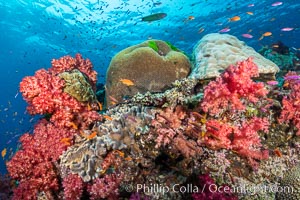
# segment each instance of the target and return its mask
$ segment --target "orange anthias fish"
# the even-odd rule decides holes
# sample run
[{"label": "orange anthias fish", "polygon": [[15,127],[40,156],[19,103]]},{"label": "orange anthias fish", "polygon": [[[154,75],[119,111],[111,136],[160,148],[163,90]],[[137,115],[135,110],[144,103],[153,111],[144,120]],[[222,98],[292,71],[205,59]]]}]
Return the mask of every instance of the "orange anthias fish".
[{"label": "orange anthias fish", "polygon": [[93,133],[87,136],[87,139],[92,139],[97,136],[97,132],[95,130]]},{"label": "orange anthias fish", "polygon": [[103,115],[104,118],[110,121],[114,119],[113,118],[107,115]]},{"label": "orange anthias fish", "polygon": [[258,39],[261,40],[265,37],[273,35],[272,34],[272,32],[267,32],[263,33],[261,37]]},{"label": "orange anthias fish", "polygon": [[4,158],[7,152],[7,149],[5,148],[1,151],[1,155],[4,160]]},{"label": "orange anthias fish", "polygon": [[64,138],[60,140],[61,142],[69,146],[71,146],[71,142],[72,138]]},{"label": "orange anthias fish", "polygon": [[253,15],[253,12],[245,12],[249,15]]},{"label": "orange anthias fish", "polygon": [[78,126],[73,122],[69,122],[69,126],[76,130],[78,129]]},{"label": "orange anthias fish", "polygon": [[239,21],[241,19],[240,16],[235,16],[231,18],[230,17],[229,21]]},{"label": "orange anthias fish", "polygon": [[97,132],[95,131],[93,132],[89,135],[86,134],[82,131],[80,131],[81,135],[87,139],[90,140],[97,136]]},{"label": "orange anthias fish", "polygon": [[188,19],[190,20],[194,20],[196,18],[193,16],[189,16]]},{"label": "orange anthias fish", "polygon": [[133,86],[134,85],[133,81],[132,81],[128,79],[120,79],[120,83],[121,82],[125,85],[129,86]]}]

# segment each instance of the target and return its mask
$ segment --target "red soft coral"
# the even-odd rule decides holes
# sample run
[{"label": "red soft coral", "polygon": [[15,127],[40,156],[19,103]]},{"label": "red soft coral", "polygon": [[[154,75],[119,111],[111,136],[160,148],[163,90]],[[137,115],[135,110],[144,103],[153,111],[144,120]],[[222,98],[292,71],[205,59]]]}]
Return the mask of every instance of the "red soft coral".
[{"label": "red soft coral", "polygon": [[[300,75],[297,76],[299,76],[299,80],[288,80],[289,86],[291,89],[291,91],[289,95],[284,97],[282,101],[283,106],[281,114],[279,120],[282,123],[290,121],[295,125],[298,130],[296,135],[300,135]],[[296,76],[296,74],[294,73],[291,73],[285,77],[292,76]]]},{"label": "red soft coral", "polygon": [[217,149],[222,148],[234,150],[236,152],[240,155],[244,156],[251,159],[265,159],[269,157],[267,151],[261,151],[259,148],[261,147],[260,138],[258,134],[258,131],[268,132],[269,123],[266,118],[259,118],[255,117],[247,121],[243,121],[240,126],[234,126],[228,123],[221,122],[217,120],[211,120],[207,121],[206,125],[207,129],[207,132],[204,138],[204,144],[212,148]]},{"label": "red soft coral", "polygon": [[118,173],[115,173],[111,174],[107,174],[102,178],[98,178],[93,181],[93,184],[88,187],[88,192],[89,192],[91,196],[90,200],[102,199],[106,198],[107,199],[118,199],[119,191],[119,189],[118,189],[121,182],[123,180],[124,174],[122,173],[116,174]]},{"label": "red soft coral", "polygon": [[74,58],[70,56],[65,56],[59,59],[53,59],[52,62],[52,67],[48,71],[54,75],[56,75],[65,71],[70,71],[74,69],[77,69],[84,73],[89,79],[91,81],[93,89],[94,88],[95,88],[97,80],[97,72],[93,70],[93,68],[92,64],[89,59],[84,60],[81,55],[82,54],[76,54]]},{"label": "red soft coral", "polygon": [[223,74],[214,81],[211,82],[205,87],[203,100],[201,104],[203,110],[213,115],[215,115],[225,110],[230,110],[231,112],[237,110],[245,110],[245,103],[242,101],[247,101],[252,103],[256,103],[259,97],[262,97],[266,95],[268,91],[264,87],[264,83],[256,83],[250,78],[258,76],[258,67],[253,63],[252,58],[248,58],[248,59],[244,61],[238,62],[236,66],[229,66]]},{"label": "red soft coral", "polygon": [[64,188],[64,199],[67,200],[80,200],[81,196],[82,196],[84,184],[82,179],[76,174],[69,174],[68,176],[64,178],[62,184]]},{"label": "red soft coral", "polygon": [[[62,139],[67,138],[72,138],[77,132],[73,129],[61,128],[55,127],[52,123],[47,121],[43,119],[36,125],[33,134],[25,133],[20,139],[22,145],[22,149],[16,152],[16,153],[8,163],[7,161],[7,168],[11,177],[18,180],[22,183],[17,191],[24,191],[26,197],[33,190],[42,191],[46,191],[50,190],[54,191],[58,190],[58,182],[55,168],[54,167],[54,162],[58,160],[63,151],[67,150],[67,147],[71,145],[71,139],[69,144],[62,142]],[[30,184],[30,189],[21,189],[23,188],[27,188],[27,182],[31,183]]]},{"label": "red soft coral", "polygon": [[[50,120],[58,126],[63,127],[71,127],[75,119],[78,115],[80,113],[87,110],[87,103],[80,102],[73,97],[63,91],[66,82],[57,75],[68,70],[77,69],[86,74],[92,86],[95,90],[97,78],[97,73],[92,68],[92,64],[88,59],[84,60],[79,53],[74,58],[67,56],[52,61],[52,67],[48,70],[42,69],[37,71],[34,76],[25,77],[20,84],[20,90],[28,104],[27,110],[31,114],[50,114]],[[89,120],[89,122],[95,119],[95,113],[85,113],[85,121]],[[86,118],[90,116],[90,119]],[[97,116],[99,119],[100,115]]]}]

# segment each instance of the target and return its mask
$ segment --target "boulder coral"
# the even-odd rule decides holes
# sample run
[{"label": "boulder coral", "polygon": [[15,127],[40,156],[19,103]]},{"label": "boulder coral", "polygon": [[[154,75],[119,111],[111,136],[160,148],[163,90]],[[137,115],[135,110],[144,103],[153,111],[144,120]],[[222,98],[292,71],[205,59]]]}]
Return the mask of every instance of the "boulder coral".
[{"label": "boulder coral", "polygon": [[[108,106],[121,102],[125,97],[132,96],[138,93],[146,93],[147,91],[154,92],[161,92],[168,87],[176,80],[187,77],[190,71],[190,64],[189,60],[186,56],[171,45],[161,40],[149,40],[137,45],[132,46],[123,50],[113,57],[106,75],[106,102]],[[122,80],[129,80],[133,82],[133,84],[127,84],[121,81]]]},{"label": "boulder coral", "polygon": [[191,78],[208,79],[213,78],[218,76],[229,66],[234,64],[239,61],[245,60],[249,57],[253,57],[253,62],[258,66],[258,70],[261,79],[274,79],[274,76],[279,70],[278,66],[255,51],[252,47],[248,46],[242,41],[239,40],[234,36],[227,34],[212,33],[206,35],[196,44],[194,48],[193,55],[195,61],[195,65],[190,76]]}]

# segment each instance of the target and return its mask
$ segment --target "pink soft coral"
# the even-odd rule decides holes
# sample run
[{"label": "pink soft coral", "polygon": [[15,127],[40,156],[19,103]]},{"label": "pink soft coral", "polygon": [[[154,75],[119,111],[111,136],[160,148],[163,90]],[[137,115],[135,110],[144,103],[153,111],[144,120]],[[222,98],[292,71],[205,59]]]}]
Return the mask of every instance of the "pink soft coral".
[{"label": "pink soft coral", "polygon": [[12,159],[7,164],[7,168],[11,177],[21,182],[14,194],[15,199],[29,198],[29,196],[34,196],[38,193],[32,191],[55,191],[59,189],[58,179],[54,165],[54,162],[58,160],[63,151],[65,151],[71,144],[66,144],[62,142],[62,139],[67,138],[72,138],[76,133],[75,129],[60,128],[56,127],[50,122],[43,119],[36,126],[33,134],[25,133],[20,139],[22,145],[22,149],[16,152]]},{"label": "pink soft coral", "polygon": [[98,178],[93,181],[93,184],[88,187],[88,191],[91,196],[90,200],[103,199],[118,199],[119,193],[119,189],[118,189],[121,182],[123,180],[124,174],[122,173],[116,174],[118,173],[114,173],[112,174],[107,174],[102,178]]},{"label": "pink soft coral", "polygon": [[67,200],[80,200],[81,196],[82,196],[84,184],[82,179],[76,174],[69,174],[68,176],[64,178],[62,184],[64,188],[64,199]]},{"label": "pink soft coral", "polygon": [[[84,60],[80,54],[76,54],[75,58],[68,56],[63,57],[57,60],[52,60],[52,67],[48,70],[43,69],[36,71],[35,76],[28,76],[23,79],[20,84],[20,90],[24,98],[29,105],[28,105],[27,109],[30,114],[50,114],[50,121],[61,127],[71,127],[74,121],[77,117],[79,113],[84,113],[85,121],[89,120],[87,117],[92,116],[91,120],[94,120],[96,113],[89,113],[87,102],[80,102],[70,95],[64,92],[65,81],[58,76],[59,73],[74,69],[77,69],[86,75],[92,87],[95,89],[97,78],[97,74],[92,68],[92,64],[88,59]],[[100,119],[100,115],[97,115],[98,119]],[[84,125],[88,126],[90,122]]]},{"label": "pink soft coral", "polygon": [[238,62],[236,66],[230,65],[223,74],[214,81],[210,82],[205,88],[204,93],[204,98],[201,105],[203,110],[210,113],[210,114],[215,115],[225,110],[229,110],[232,112],[236,110],[245,110],[245,103],[242,101],[247,101],[252,103],[256,103],[260,97],[265,96],[268,92],[264,87],[264,83],[256,83],[250,78],[258,76],[258,67],[253,63],[252,58],[248,58],[248,59],[244,61]]},{"label": "pink soft coral", "polygon": [[204,143],[210,147],[216,149],[224,148],[233,150],[239,154],[248,158],[253,159],[251,158],[258,159],[265,159],[269,157],[267,151],[262,151],[259,149],[261,146],[260,139],[258,133],[260,131],[268,132],[268,128],[269,124],[266,118],[261,118],[255,117],[247,121],[242,122],[241,126],[234,126],[227,123],[221,122],[217,120],[209,120],[206,124],[207,128],[207,132],[204,138]]},{"label": "pink soft coral", "polygon": [[[294,80],[286,78],[288,82],[291,89],[291,91],[289,95],[284,97],[282,101],[283,106],[281,114],[279,120],[282,123],[290,121],[295,125],[298,130],[296,135],[300,135],[300,74],[299,76],[298,74],[299,80]],[[296,73],[290,73],[285,77],[297,76]]]}]

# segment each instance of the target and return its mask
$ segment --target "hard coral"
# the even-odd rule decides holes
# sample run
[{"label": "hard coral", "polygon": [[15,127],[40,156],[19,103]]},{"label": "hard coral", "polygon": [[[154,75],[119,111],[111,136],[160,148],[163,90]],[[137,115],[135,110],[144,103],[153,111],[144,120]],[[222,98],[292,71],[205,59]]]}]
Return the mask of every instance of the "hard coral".
[{"label": "hard coral", "polygon": [[253,62],[253,58],[249,58],[244,61],[238,62],[236,66],[230,65],[223,74],[214,81],[210,82],[205,88],[204,93],[204,98],[201,104],[204,111],[214,115],[227,110],[231,111],[240,110],[245,110],[246,106],[245,101],[251,103],[256,103],[259,99],[261,97],[265,96],[268,92],[264,87],[264,83],[256,83],[250,78],[258,76],[258,68]]}]

